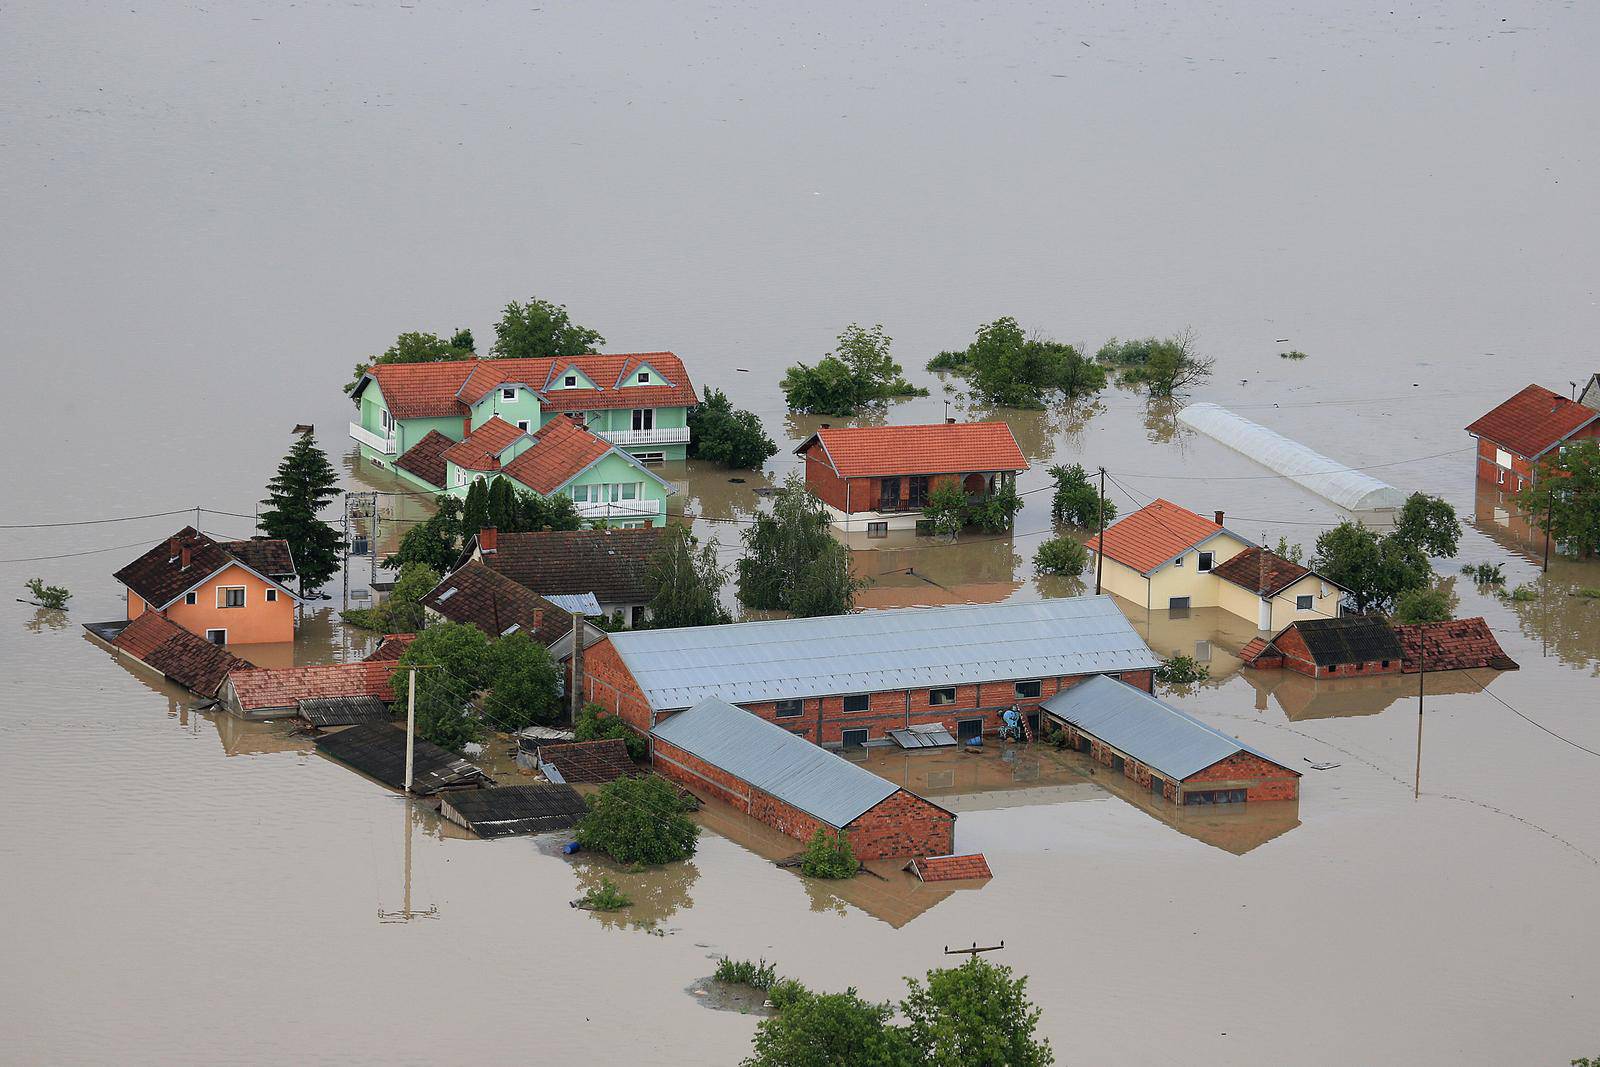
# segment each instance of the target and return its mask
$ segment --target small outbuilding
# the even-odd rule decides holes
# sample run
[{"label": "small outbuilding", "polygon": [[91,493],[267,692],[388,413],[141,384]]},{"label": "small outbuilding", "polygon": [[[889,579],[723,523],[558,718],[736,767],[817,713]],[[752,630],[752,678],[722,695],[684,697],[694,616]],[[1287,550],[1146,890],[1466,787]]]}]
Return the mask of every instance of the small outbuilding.
[{"label": "small outbuilding", "polygon": [[845,835],[858,859],[942,855],[952,853],[955,814],[718,697],[707,697],[690,709],[656,724],[651,730],[652,762],[657,772],[697,793],[712,796],[802,842],[824,827]]},{"label": "small outbuilding", "polygon": [[1259,669],[1283,668],[1315,678],[1364,676],[1402,673],[1404,651],[1394,631],[1384,619],[1371,616],[1351,616],[1342,618],[1302,620],[1290,624],[1268,641],[1253,640],[1240,651],[1244,665]]},{"label": "small outbuilding", "polygon": [[485,838],[541,833],[572,828],[588,809],[581,795],[569,785],[551,784],[529,784],[450,792],[441,799],[440,813],[444,818]]},{"label": "small outbuilding", "polygon": [[622,777],[638,775],[642,772],[629,756],[625,742],[615,738],[542,746],[536,750],[536,761],[540,770],[553,783],[605,784]]},{"label": "small outbuilding", "polygon": [[237,669],[228,674],[218,693],[218,700],[225,710],[247,719],[270,719],[298,716],[301,701],[334,698],[372,697],[390,704],[395,699],[390,680],[397,666],[393,661],[370,660],[344,663],[278,668]]},{"label": "small outbuilding", "polygon": [[1051,698],[1042,705],[1046,715],[1065,731],[1069,744],[1169,802],[1184,806],[1297,799],[1300,774],[1259,751],[1143,691],[1106,677],[1091,678]]},{"label": "small outbuilding", "polygon": [[[389,724],[369,723],[351,727],[316,739],[315,744],[319,752],[397,791],[404,791],[406,754],[406,734],[403,730]],[[474,789],[493,783],[489,776],[466,759],[421,739],[413,739],[413,771],[411,793],[417,796],[428,796],[449,790]]]},{"label": "small outbuilding", "polygon": [[157,612],[146,612],[131,621],[88,625],[89,632],[119,653],[205,698],[214,698],[229,672],[252,668],[250,663],[180,626]]}]

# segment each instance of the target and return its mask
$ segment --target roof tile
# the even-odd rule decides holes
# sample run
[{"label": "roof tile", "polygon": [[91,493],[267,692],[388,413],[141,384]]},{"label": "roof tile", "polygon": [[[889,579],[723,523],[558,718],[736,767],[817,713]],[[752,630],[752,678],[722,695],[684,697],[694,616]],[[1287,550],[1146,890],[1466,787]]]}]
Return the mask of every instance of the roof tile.
[{"label": "roof tile", "polygon": [[1493,635],[1485,619],[1480,616],[1434,623],[1393,625],[1393,629],[1404,651],[1403,665],[1406,673],[1415,673],[1425,669],[1430,672],[1488,667],[1501,670],[1518,669],[1518,664],[1507,655]]},{"label": "roof tile", "polygon": [[373,660],[346,663],[279,668],[240,669],[231,672],[227,678],[243,710],[292,708],[302,699],[354,696],[375,696],[391,703],[395,698],[389,681],[396,668],[394,661]]},{"label": "roof tile", "polygon": [[442,459],[464,469],[478,471],[496,470],[501,467],[499,455],[524,435],[524,431],[496,416],[490,418],[460,441],[453,444],[442,453]]},{"label": "roof tile", "polygon": [[908,867],[923,882],[993,878],[983,853],[972,854],[918,857]]},{"label": "roof tile", "polygon": [[[1104,556],[1141,572],[1147,573],[1223,530],[1222,526],[1191,511],[1159,497],[1148,505],[1117,521],[1104,531]],[[1097,533],[1086,538],[1085,543],[1092,550],[1098,547],[1099,537]]]},{"label": "roof tile", "polygon": [[649,563],[663,536],[660,528],[644,527],[633,529],[595,529],[568,531],[499,532],[497,550],[481,554],[482,563],[542,596],[592,593],[603,603],[643,603],[649,599]]},{"label": "roof tile", "polygon": [[548,776],[568,784],[585,783],[606,783],[621,777],[637,775],[642,773],[629,757],[625,743],[621,739],[610,738],[598,740],[538,747],[536,755],[541,767],[553,768],[556,773]]},{"label": "roof tile", "polygon": [[1592,420],[1600,417],[1600,412],[1537,385],[1531,384],[1466,427],[1467,431],[1528,458],[1535,458]]},{"label": "roof tile", "polygon": [[[697,403],[696,391],[679,357],[670,352],[624,354],[589,354],[571,357],[520,359],[479,359],[406,364],[378,364],[369,372],[378,383],[392,415],[400,419],[462,415],[492,390],[506,383],[521,383],[540,393],[544,408],[569,411],[639,407],[688,406]],[[555,369],[577,365],[600,389],[543,389]],[[617,388],[623,368],[632,369],[647,361],[663,378],[665,383]]]},{"label": "roof tile", "polygon": [[1313,572],[1309,569],[1259,546],[1247,548],[1223,563],[1214,567],[1212,573],[1216,576],[1262,596],[1270,596],[1286,588]]},{"label": "roof tile", "polygon": [[446,478],[445,453],[457,443],[437,430],[431,430],[415,444],[395,460],[396,466],[420,478],[432,486],[443,488]]},{"label": "roof tile", "polygon": [[571,615],[511,578],[473,559],[449,575],[421,599],[421,604],[452,622],[474,625],[494,639],[514,628],[528,633],[541,644],[548,646],[571,631]]},{"label": "roof tile", "polygon": [[548,495],[612,450],[613,446],[569,418],[558,417],[541,428],[535,436],[535,442],[504,467],[507,476],[543,495]]},{"label": "roof tile", "polygon": [[[162,609],[182,594],[232,563],[237,563],[255,569],[249,562],[234,555],[227,546],[187,525],[115,573],[113,577],[152,606]],[[263,540],[231,543],[253,546],[245,550],[252,555],[288,557],[288,547],[282,541]],[[189,552],[189,566],[183,566],[182,553],[186,547]],[[261,572],[272,581],[272,572]],[[288,565],[292,574],[293,564],[290,558]]]},{"label": "roof tile", "polygon": [[224,648],[186,630],[153,611],[147,611],[131,622],[110,643],[177,683],[204,697],[214,697],[224,678],[232,671],[249,669],[252,664],[228,652]]},{"label": "roof tile", "polygon": [[823,428],[795,450],[802,453],[816,439],[822,443],[827,457],[839,475],[846,478],[925,474],[962,473],[972,471],[1022,471],[1029,468],[1009,426],[1002,422],[948,423],[903,426]]}]

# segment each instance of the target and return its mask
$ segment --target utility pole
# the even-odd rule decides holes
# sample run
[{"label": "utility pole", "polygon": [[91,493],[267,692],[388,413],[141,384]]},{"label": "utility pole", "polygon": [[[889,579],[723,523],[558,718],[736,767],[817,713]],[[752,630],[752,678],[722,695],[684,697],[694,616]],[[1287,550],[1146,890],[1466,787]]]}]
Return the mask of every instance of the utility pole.
[{"label": "utility pole", "polygon": [[412,667],[409,672],[408,683],[406,744],[405,763],[404,792],[409,797],[413,781],[415,725],[415,694],[416,668]]},{"label": "utility pole", "polygon": [[569,707],[571,722],[575,724],[582,706],[583,680],[583,661],[586,621],[580,610],[573,610],[571,614],[572,626],[572,634],[571,677],[569,685]]},{"label": "utility pole", "polygon": [[373,591],[375,599],[378,565],[379,507],[379,502],[376,494],[370,494],[371,512],[371,522],[368,546],[371,553],[371,567],[369,581],[369,590]]},{"label": "utility pole", "polygon": [[1098,470],[1100,482],[1099,489],[1098,514],[1098,539],[1096,551],[1095,595],[1100,595],[1103,570],[1103,543],[1105,528],[1105,489],[1106,469],[1102,465]]},{"label": "utility pole", "polygon": [[1419,624],[1419,664],[1418,721],[1416,771],[1414,790],[1414,799],[1420,798],[1420,770],[1422,754],[1423,709],[1426,668],[1426,631],[1420,628],[1423,624]]},{"label": "utility pole", "polygon": [[944,955],[967,954],[972,959],[976,958],[978,954],[1005,949],[1005,943],[1003,939],[998,945],[981,947],[974,941],[970,947],[952,949],[948,946],[944,947]]},{"label": "utility pole", "polygon": [[349,568],[350,546],[350,497],[348,493],[342,495],[343,513],[342,526],[343,536],[342,561],[343,591],[342,610],[348,610],[349,600]]},{"label": "utility pole", "polygon": [[1553,502],[1554,492],[1552,488],[1551,498],[1547,504],[1547,513],[1545,527],[1543,573],[1548,573],[1550,559],[1551,537],[1551,526],[1553,522]]}]

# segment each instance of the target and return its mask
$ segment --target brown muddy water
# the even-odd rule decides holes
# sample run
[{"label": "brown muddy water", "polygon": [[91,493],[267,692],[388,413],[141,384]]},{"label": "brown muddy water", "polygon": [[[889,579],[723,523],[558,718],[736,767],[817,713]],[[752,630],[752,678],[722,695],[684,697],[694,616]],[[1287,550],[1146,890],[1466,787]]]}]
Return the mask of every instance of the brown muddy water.
[{"label": "brown muddy water", "polygon": [[[891,407],[891,422],[994,415],[1012,423],[1042,486],[1051,461],[1108,465],[1124,510],[1159,493],[1266,539],[1311,542],[1335,512],[1126,393],[1045,413],[987,412],[919,367],[1001,313],[1072,342],[1195,328],[1219,370],[1202,394],[1401,486],[1439,492],[1472,517],[1460,561],[1494,561],[1544,595],[1510,606],[1457,580],[1462,614],[1485,614],[1521,672],[1429,679],[1419,799],[1413,799],[1418,714],[1409,679],[1338,687],[1238,671],[1239,621],[1128,610],[1159,652],[1201,654],[1214,674],[1176,702],[1295,766],[1322,761],[1289,811],[1172,813],[1053,753],[867,758],[959,806],[958,847],[987,853],[993,882],[935,894],[892,875],[821,888],[771,863],[787,845],[717,811],[692,862],[630,880],[635,912],[597,916],[567,906],[604,867],[558,857],[550,841],[467,841],[368,781],[316,756],[284,729],[194,714],[181,694],[117,665],[79,627],[122,612],[109,572],[188,517],[0,531],[0,577],[13,595],[35,573],[76,592],[65,618],[12,602],[0,607],[0,777],[9,784],[0,848],[6,923],[0,1037],[8,1062],[441,1062],[535,1056],[549,1062],[735,1063],[755,1021],[687,994],[720,954],[766,958],[809,984],[890,999],[952,944],[1005,941],[1063,1062],[1560,1064],[1600,1050],[1600,826],[1590,794],[1599,761],[1516,716],[1599,750],[1600,602],[1571,595],[1600,585],[1600,567],[1558,561],[1544,581],[1503,502],[1475,496],[1463,424],[1530,380],[1558,389],[1596,370],[1596,10],[1580,4],[981,6],[267,5],[9,3],[0,14],[0,317],[9,333],[3,384],[16,405],[0,489],[0,526],[210,508],[204,527],[239,537],[295,423],[314,422],[356,487],[396,488],[354,468],[339,388],[355,361],[406,329],[490,331],[498,306],[531,293],[565,302],[618,350],[672,348],[792,447],[815,422],[784,417],[776,382],[787,363],[818,357],[847,322],[882,322],[930,398]],[[1030,557],[1049,527],[1046,494],[1032,494],[1011,538],[856,545],[869,607],[1072,595],[1075,583],[1034,577]],[[674,505],[732,550],[762,479],[691,467]],[[323,602],[275,663],[362,655]],[[392,518],[427,513],[401,498]]]}]

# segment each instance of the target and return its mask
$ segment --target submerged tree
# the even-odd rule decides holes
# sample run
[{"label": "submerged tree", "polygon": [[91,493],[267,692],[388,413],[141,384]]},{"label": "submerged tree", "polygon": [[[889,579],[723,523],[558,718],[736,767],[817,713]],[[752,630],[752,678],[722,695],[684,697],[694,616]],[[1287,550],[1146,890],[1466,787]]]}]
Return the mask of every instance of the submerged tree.
[{"label": "submerged tree", "polygon": [[1120,381],[1127,385],[1144,385],[1152,398],[1167,398],[1187,392],[1189,388],[1210,378],[1215,364],[1214,358],[1200,356],[1196,351],[1196,336],[1193,330],[1185,330],[1166,339],[1151,338],[1122,342],[1112,337],[1097,353],[1096,362],[1118,368]]},{"label": "submerged tree", "polygon": [[653,866],[685,859],[696,851],[699,828],[688,816],[689,805],[671,782],[652,773],[646,776],[618,778],[585,799],[589,810],[575,828],[575,837],[584,848],[602,852],[623,864],[641,864]]},{"label": "submerged tree", "polygon": [[396,553],[385,559],[385,566],[398,570],[409,564],[421,564],[440,574],[451,571],[462,551],[462,502],[455,497],[443,496],[439,498],[436,513],[424,521],[413,525],[402,536]]},{"label": "submerged tree", "polygon": [[843,993],[817,994],[799,988],[787,996],[785,1008],[759,1024],[754,1035],[752,1055],[744,1061],[745,1067],[916,1067],[923,1062],[900,1028],[890,1025],[893,1009],[889,1003],[875,1004],[863,1000],[853,988]]},{"label": "submerged tree", "polygon": [[302,594],[319,589],[340,567],[341,534],[318,515],[339,493],[337,476],[326,456],[316,445],[313,432],[307,431],[298,438],[267,487],[268,497],[260,502],[267,507],[260,515],[260,527],[265,536],[287,540],[292,553]]},{"label": "submerged tree", "polygon": [[689,457],[710,460],[732,468],[759,470],[777,450],[777,446],[767,434],[758,416],[748,410],[734,409],[727,395],[713,387],[706,387],[702,401],[690,409],[687,420],[691,435],[688,450]]},{"label": "submerged tree", "polygon": [[495,327],[496,339],[493,350],[496,357],[511,358],[569,357],[593,352],[606,341],[598,331],[572,322],[565,306],[531,297],[526,303],[509,302]]},{"label": "submerged tree", "polygon": [[1395,528],[1388,536],[1398,538],[1415,546],[1427,556],[1450,558],[1456,555],[1462,531],[1462,527],[1451,504],[1438,497],[1416,492],[1409,496],[1398,515]]},{"label": "submerged tree", "polygon": [[478,741],[484,734],[473,703],[493,678],[489,638],[474,625],[442,623],[425,628],[402,652],[391,679],[391,686],[398,699],[404,701],[411,667],[416,667],[416,715],[418,736],[447,750],[459,752],[466,744]]},{"label": "submerged tree", "polygon": [[1451,595],[1442,588],[1436,585],[1416,588],[1407,591],[1396,598],[1393,611],[1393,621],[1404,624],[1444,622],[1453,618],[1455,606]]},{"label": "submerged tree", "polygon": [[1516,495],[1517,506],[1554,540],[1586,559],[1600,552],[1600,441],[1582,440],[1569,443],[1546,457],[1540,466],[1537,478]]},{"label": "submerged tree", "polygon": [[33,597],[36,604],[47,609],[58,610],[64,609],[73,594],[65,587],[45,584],[42,578],[35,577],[26,581],[25,586]]},{"label": "submerged tree", "polygon": [[560,673],[548,650],[526,631],[519,630],[497,638],[490,647],[487,669],[489,685],[489,714],[497,726],[506,731],[516,731],[535,724],[551,724],[559,720],[562,709]]},{"label": "submerged tree", "polygon": [[852,576],[848,550],[831,535],[829,514],[819,499],[807,487],[796,471],[774,495],[771,512],[759,515],[744,533],[746,554],[737,561],[737,587],[739,600],[748,608],[786,610],[799,617],[848,613],[854,606],[854,595],[864,583]]},{"label": "submerged tree", "polygon": [[1026,993],[1027,977],[1013,978],[1011,968],[988,963],[974,956],[959,967],[927,971],[926,984],[908,978],[909,994],[899,1006],[907,1021],[906,1034],[919,1055],[919,1062],[934,1067],[987,1064],[1015,1067],[1046,1067],[1055,1061],[1049,1040],[1035,1036],[1042,1011],[1030,1002]]},{"label": "submerged tree", "polygon": [[686,526],[672,523],[665,528],[659,545],[651,558],[648,575],[650,626],[656,628],[713,625],[731,622],[731,617],[721,603],[720,595],[729,573],[717,563],[718,542],[714,539],[702,547]]},{"label": "submerged tree", "polygon": [[1391,534],[1381,538],[1372,530],[1358,523],[1346,521],[1318,536],[1311,565],[1315,571],[1347,589],[1358,611],[1388,611],[1403,593],[1430,585],[1432,569],[1421,549],[1408,539]]},{"label": "submerged tree", "polygon": [[431,333],[417,331],[400,334],[396,340],[383,354],[356,364],[352,380],[343,388],[346,393],[352,392],[365,374],[377,364],[435,362],[475,358],[475,343],[470,329],[458,329],[448,340]]},{"label": "submerged tree", "polygon": [[925,390],[911,384],[902,377],[902,368],[890,355],[891,339],[879,324],[869,329],[853,323],[839,335],[836,350],[825,355],[814,367],[801,363],[789,368],[781,384],[790,410],[807,413],[848,416],[869,405],[879,404],[893,397],[928,395]]},{"label": "submerged tree", "polygon": [[1073,346],[1038,335],[1028,336],[1014,318],[1006,316],[978,328],[974,339],[963,353],[942,353],[929,363],[929,369],[949,369],[966,376],[975,393],[991,403],[1009,407],[1042,408],[1048,396],[1058,393],[1068,399],[1093,395],[1106,387],[1106,371],[1085,357]]},{"label": "submerged tree", "polygon": [[[1068,466],[1057,465],[1049,468],[1048,472],[1053,478],[1055,485],[1052,501],[1052,519],[1057,522],[1066,522],[1084,529],[1097,529],[1102,515],[1102,503],[1098,489],[1089,480],[1085,470],[1079,463]],[[1108,525],[1114,520],[1116,513],[1115,503],[1108,499],[1103,502],[1103,520]]]}]

